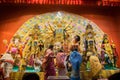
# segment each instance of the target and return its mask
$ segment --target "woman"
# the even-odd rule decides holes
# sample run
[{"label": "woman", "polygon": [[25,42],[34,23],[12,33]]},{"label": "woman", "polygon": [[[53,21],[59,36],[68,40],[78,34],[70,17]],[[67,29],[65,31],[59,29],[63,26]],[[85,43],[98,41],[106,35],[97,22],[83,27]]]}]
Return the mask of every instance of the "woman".
[{"label": "woman", "polygon": [[44,70],[45,73],[44,80],[47,80],[47,77],[50,76],[55,76],[56,75],[54,63],[54,56],[53,49],[53,45],[50,45],[48,49],[45,50],[45,53],[42,66]]},{"label": "woman", "polygon": [[61,50],[59,50],[56,57],[56,61],[58,69],[58,75],[61,76],[65,76],[66,75],[66,71],[65,64],[64,65],[66,56],[65,53]]},{"label": "woman", "polygon": [[82,62],[82,57],[79,52],[80,52],[80,45],[79,47],[80,43],[80,36],[76,35],[73,40],[73,43],[70,48],[71,51],[70,56],[70,62],[72,66],[71,79],[72,80],[80,80],[80,65]]},{"label": "woman", "polygon": [[76,37],[75,35],[71,45],[70,46],[70,52],[72,48],[77,49],[78,52],[80,52],[80,36],[76,35]]},{"label": "woman", "polygon": [[80,80],[80,65],[82,62],[82,57],[78,51],[78,49],[73,46],[72,47],[72,52],[70,54],[70,62],[72,66],[71,79],[69,80]]}]

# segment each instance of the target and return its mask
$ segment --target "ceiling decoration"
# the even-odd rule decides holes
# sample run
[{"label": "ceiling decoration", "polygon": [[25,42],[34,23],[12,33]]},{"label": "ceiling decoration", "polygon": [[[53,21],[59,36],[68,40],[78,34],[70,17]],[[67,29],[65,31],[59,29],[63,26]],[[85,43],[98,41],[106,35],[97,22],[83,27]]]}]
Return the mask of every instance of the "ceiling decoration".
[{"label": "ceiling decoration", "polygon": [[33,4],[48,5],[74,5],[89,6],[120,6],[120,0],[0,0],[0,3],[2,4],[6,3],[5,4],[7,3],[16,4]]}]

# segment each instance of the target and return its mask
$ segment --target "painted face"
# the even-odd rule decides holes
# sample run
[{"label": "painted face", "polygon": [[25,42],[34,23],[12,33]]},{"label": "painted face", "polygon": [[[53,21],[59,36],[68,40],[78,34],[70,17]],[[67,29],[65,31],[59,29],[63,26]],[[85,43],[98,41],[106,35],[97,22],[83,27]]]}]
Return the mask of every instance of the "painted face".
[{"label": "painted face", "polygon": [[19,43],[19,39],[17,37],[15,40],[15,44],[18,44]]},{"label": "painted face", "polygon": [[61,49],[62,45],[60,42],[56,42],[54,45],[55,50],[57,50]]},{"label": "painted face", "polygon": [[92,32],[91,34],[90,32],[88,35],[88,38],[92,38],[93,36]]}]

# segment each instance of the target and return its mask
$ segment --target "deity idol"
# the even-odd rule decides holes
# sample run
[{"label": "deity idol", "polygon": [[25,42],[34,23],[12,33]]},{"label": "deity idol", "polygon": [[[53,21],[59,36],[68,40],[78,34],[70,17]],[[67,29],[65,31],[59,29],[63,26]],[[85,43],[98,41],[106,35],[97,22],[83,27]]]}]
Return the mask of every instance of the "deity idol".
[{"label": "deity idol", "polygon": [[102,48],[101,55],[101,60],[104,61],[106,61],[104,62],[110,66],[113,66],[113,54],[111,44],[110,45],[109,40],[107,34],[104,34],[103,39],[102,45],[101,48]]},{"label": "deity idol", "polygon": [[94,33],[92,25],[88,24],[86,27],[86,31],[83,35],[84,40],[85,52],[87,55],[87,52],[90,52],[88,51],[96,53],[97,49],[96,50],[96,45],[95,38],[94,38],[96,34],[97,33]]},{"label": "deity idol", "polygon": [[14,60],[10,52],[8,52],[4,53],[4,54],[0,59],[0,60],[4,62],[1,64],[1,67],[3,68],[4,78],[9,79],[10,75],[10,73],[11,73],[13,68]]},{"label": "deity idol", "polygon": [[21,41],[21,39],[19,35],[15,35],[12,39],[8,47],[8,52],[9,50],[12,54],[13,58],[17,55],[19,54],[22,58],[23,45]]}]

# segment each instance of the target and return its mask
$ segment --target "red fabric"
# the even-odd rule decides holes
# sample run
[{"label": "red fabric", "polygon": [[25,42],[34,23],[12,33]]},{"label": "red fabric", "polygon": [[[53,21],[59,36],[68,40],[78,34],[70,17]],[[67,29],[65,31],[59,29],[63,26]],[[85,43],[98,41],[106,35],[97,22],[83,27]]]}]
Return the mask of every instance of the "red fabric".
[{"label": "red fabric", "polygon": [[64,68],[65,67],[64,64],[65,58],[65,54],[63,52],[59,52],[58,54],[57,52],[56,61],[58,68]]},{"label": "red fabric", "polygon": [[14,62],[10,60],[6,60],[4,61],[12,64],[14,64]]}]

